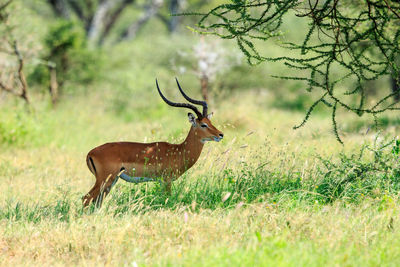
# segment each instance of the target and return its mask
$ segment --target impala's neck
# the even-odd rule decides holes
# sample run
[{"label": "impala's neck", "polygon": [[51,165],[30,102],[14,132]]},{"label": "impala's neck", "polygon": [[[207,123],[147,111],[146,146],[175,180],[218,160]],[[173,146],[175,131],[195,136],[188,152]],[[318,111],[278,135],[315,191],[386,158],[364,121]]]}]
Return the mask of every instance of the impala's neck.
[{"label": "impala's neck", "polygon": [[200,155],[204,145],[205,144],[201,142],[201,137],[197,135],[197,129],[193,127],[191,127],[189,132],[184,142],[179,145],[182,152],[188,165],[187,167],[189,168],[195,164],[195,163],[198,159]]}]

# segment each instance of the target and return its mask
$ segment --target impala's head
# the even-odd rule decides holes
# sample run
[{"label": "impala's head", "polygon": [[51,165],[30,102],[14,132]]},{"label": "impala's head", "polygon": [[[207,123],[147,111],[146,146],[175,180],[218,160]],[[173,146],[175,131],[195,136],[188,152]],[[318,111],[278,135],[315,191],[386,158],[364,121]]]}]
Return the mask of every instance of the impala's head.
[{"label": "impala's head", "polygon": [[182,107],[191,109],[197,115],[197,119],[193,113],[188,113],[189,122],[191,123],[194,130],[196,134],[200,139],[202,143],[209,141],[215,141],[220,142],[223,138],[224,134],[212,125],[211,121],[212,113],[208,114],[208,107],[206,102],[193,99],[186,95],[182,89],[177,79],[176,80],[177,84],[180,91],[186,100],[194,104],[200,105],[204,108],[202,113],[198,110],[196,106],[186,103],[175,103],[170,101],[162,94],[156,79],[156,83],[157,87],[159,93],[161,97],[168,105],[176,107]]},{"label": "impala's head", "polygon": [[205,117],[200,118],[196,118],[192,113],[188,113],[189,121],[192,125],[192,126],[195,130],[197,135],[200,139],[203,144],[207,141],[214,141],[218,142],[222,140],[224,135],[223,134],[223,133],[213,126],[210,120],[212,116],[212,112]]}]

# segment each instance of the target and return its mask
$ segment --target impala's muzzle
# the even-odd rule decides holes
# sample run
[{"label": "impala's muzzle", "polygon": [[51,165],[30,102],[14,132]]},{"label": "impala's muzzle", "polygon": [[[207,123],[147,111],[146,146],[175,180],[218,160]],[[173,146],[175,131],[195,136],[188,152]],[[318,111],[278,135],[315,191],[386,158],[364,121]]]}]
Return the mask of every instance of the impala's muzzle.
[{"label": "impala's muzzle", "polygon": [[214,136],[213,139],[214,137],[214,141],[218,142],[222,140],[224,135],[222,134],[223,133],[219,134],[219,136]]}]

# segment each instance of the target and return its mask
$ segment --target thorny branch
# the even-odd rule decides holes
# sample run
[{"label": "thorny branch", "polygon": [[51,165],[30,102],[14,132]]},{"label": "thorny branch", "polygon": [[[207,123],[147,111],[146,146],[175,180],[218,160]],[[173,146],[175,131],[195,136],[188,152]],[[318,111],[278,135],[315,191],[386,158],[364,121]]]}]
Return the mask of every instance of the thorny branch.
[{"label": "thorny branch", "polygon": [[[396,103],[389,102],[390,98],[399,94],[396,90],[380,99],[374,104],[366,106],[366,82],[385,76],[400,77],[400,65],[396,60],[400,55],[400,2],[388,0],[379,1],[367,0],[354,2],[346,0],[305,1],[297,0],[240,0],[220,5],[206,13],[186,13],[180,15],[196,15],[201,16],[195,31],[205,34],[213,34],[225,39],[235,39],[239,47],[247,58],[250,64],[258,64],[265,61],[280,61],[300,74],[299,76],[277,76],[284,79],[302,81],[306,83],[308,91],[316,91],[321,95],[309,108],[302,123],[297,128],[305,125],[317,105],[323,104],[332,111],[333,130],[338,140],[342,142],[339,135],[336,117],[339,108],[351,111],[359,115],[370,114],[375,119],[377,115],[386,111],[400,110],[400,106]],[[292,43],[282,43],[283,47],[298,53],[298,56],[267,57],[260,54],[254,41],[259,40],[265,41],[281,35],[280,29],[282,25],[283,18],[289,11],[294,11],[297,17],[309,20],[309,27],[304,39],[300,44]],[[344,93],[337,89],[347,87],[352,87]],[[331,74],[334,70],[340,70],[341,76]],[[354,104],[354,95],[359,100]],[[301,74],[308,74],[304,78]]]}]

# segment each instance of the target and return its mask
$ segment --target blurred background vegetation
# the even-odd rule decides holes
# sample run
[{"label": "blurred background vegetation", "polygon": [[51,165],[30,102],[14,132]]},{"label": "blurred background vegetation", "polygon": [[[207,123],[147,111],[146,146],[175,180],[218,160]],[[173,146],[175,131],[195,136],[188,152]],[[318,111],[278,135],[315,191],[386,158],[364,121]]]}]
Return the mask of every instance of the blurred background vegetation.
[{"label": "blurred background vegetation", "polygon": [[[275,42],[259,41],[259,50],[265,57],[249,54],[248,49],[241,48],[244,54],[231,43],[215,38],[201,36],[186,28],[196,25],[200,18],[195,16],[170,16],[174,14],[195,12],[205,14],[224,1],[211,1],[155,0],[151,1],[121,0],[112,1],[102,0],[77,1],[73,0],[51,0],[45,1],[35,0],[33,1],[2,1],[1,10],[1,26],[2,46],[0,52],[2,67],[1,76],[2,102],[11,101],[6,92],[19,96],[28,102],[30,97],[44,99],[50,98],[53,105],[68,95],[86,94],[90,92],[109,92],[113,95],[110,100],[111,109],[120,114],[129,107],[125,97],[133,92],[140,95],[150,91],[155,77],[170,80],[175,76],[184,76],[186,88],[200,88],[203,98],[208,99],[208,90],[215,96],[235,90],[251,90],[256,89],[267,90],[277,97],[272,104],[278,107],[304,111],[319,97],[319,93],[310,93],[303,89],[308,86],[300,80],[290,81],[273,78],[273,76],[300,76],[305,72],[300,67],[291,71],[294,75],[287,75],[290,62],[270,62],[251,68],[245,63],[246,57],[255,58],[261,61],[265,58],[282,57],[291,58],[295,53],[284,49],[280,44],[303,42],[305,37],[315,43],[319,37],[313,35],[308,26],[309,22],[293,12],[286,14],[283,21],[279,21],[279,33],[264,30],[265,35],[276,37]],[[388,75],[381,75],[364,84],[365,94],[372,97],[362,101],[371,101],[398,89],[397,81]],[[357,85],[351,80],[339,83],[344,92],[352,91]],[[338,67],[332,69],[333,75],[340,76],[346,73]],[[23,79],[18,74],[19,58],[23,64],[21,71]],[[359,97],[354,96],[352,100],[355,104]],[[233,5],[228,11],[238,7]],[[247,16],[248,21],[255,18]],[[396,93],[395,100],[399,101]],[[237,5],[244,4],[239,1]],[[227,37],[221,32],[222,37]]]},{"label": "blurred background vegetation", "polygon": [[[381,99],[391,94],[385,103],[391,107],[398,101],[397,63],[392,64],[394,74],[390,75],[390,69],[374,78],[363,81],[362,92],[358,90],[357,79],[346,79],[335,82],[338,98],[321,97],[322,93],[310,88],[318,86],[318,70],[310,72],[314,83],[306,78],[280,79],[275,77],[302,77],[308,72],[300,66],[292,68],[297,61],[295,49],[311,49],[316,54],[314,43],[330,43],[327,39],[321,38],[319,29],[315,34],[309,20],[304,19],[298,12],[290,12],[290,8],[299,7],[297,1],[282,1],[274,7],[288,5],[279,17],[267,25],[268,19],[259,23],[262,27],[253,27],[251,23],[265,8],[269,8],[272,2],[256,6],[256,10],[243,7],[254,2],[239,1],[227,6],[224,1],[152,0],[89,0],[85,1],[61,0],[7,1],[2,0],[1,4],[0,31],[2,42],[0,49],[0,100],[3,106],[16,107],[25,102],[31,111],[46,107],[49,112],[62,102],[70,98],[85,97],[89,103],[96,96],[107,100],[101,107],[128,121],[139,115],[151,118],[162,115],[167,109],[155,98],[154,81],[156,77],[165,83],[164,88],[173,92],[173,76],[182,79],[184,86],[194,94],[217,104],[226,96],[236,91],[247,91],[255,95],[267,93],[268,105],[281,109],[307,113],[306,120],[312,111],[323,116],[331,116],[334,123],[334,132],[338,133],[336,122],[336,103],[352,106],[358,115],[362,115],[365,103],[373,105]],[[317,0],[313,10],[321,12],[320,21],[316,22],[323,32],[323,21],[332,11],[328,0],[319,8]],[[266,58],[293,58],[284,62],[274,60],[252,67],[247,64],[246,60],[263,62]],[[198,34],[191,29],[196,25],[207,30],[212,29],[218,37]],[[333,66],[330,71],[330,76],[339,77],[347,75],[345,69]],[[2,121],[2,139],[9,140],[6,125],[18,125],[18,123]],[[241,20],[232,15],[230,21],[222,17],[233,12],[243,15]],[[340,8],[355,8],[355,3],[340,2]],[[222,20],[222,24],[214,24],[213,15]],[[399,40],[394,28],[393,33],[396,48]],[[245,39],[254,37],[253,30],[260,35],[252,41]],[[225,39],[237,39],[239,47]],[[397,14],[384,6],[395,19]],[[288,44],[292,44],[291,50],[284,49]],[[186,16],[174,16],[170,14],[186,14]],[[312,48],[303,47],[309,42]],[[376,123],[378,118],[368,118]],[[257,50],[252,50],[252,45],[257,46]],[[303,46],[292,45],[303,42]],[[356,96],[348,93],[357,91]],[[326,104],[321,106],[314,103]]]}]

